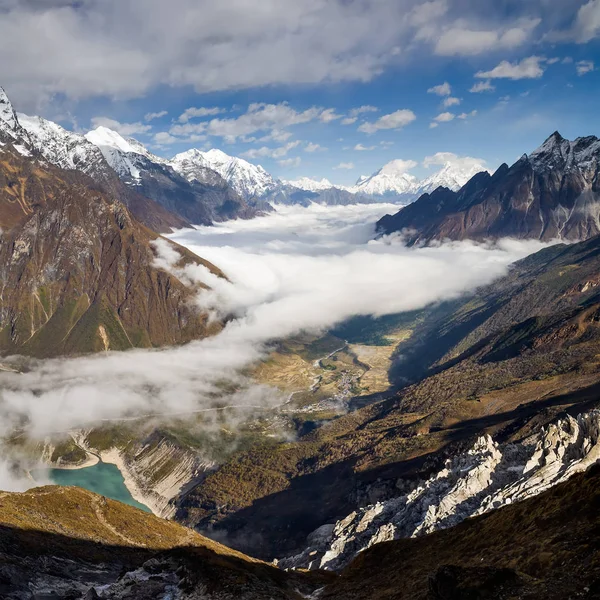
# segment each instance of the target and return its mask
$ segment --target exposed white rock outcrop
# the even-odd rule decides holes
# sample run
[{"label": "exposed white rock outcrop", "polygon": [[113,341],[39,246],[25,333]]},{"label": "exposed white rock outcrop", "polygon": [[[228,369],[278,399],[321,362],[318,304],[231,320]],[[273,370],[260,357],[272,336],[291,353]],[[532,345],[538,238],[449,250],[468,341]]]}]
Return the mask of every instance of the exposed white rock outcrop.
[{"label": "exposed white rock outcrop", "polygon": [[301,567],[334,570],[344,567],[361,551],[379,542],[408,537],[414,537],[456,525],[465,519],[538,494],[584,470],[600,459],[600,411],[593,411],[574,418],[569,416],[550,425],[520,443],[499,445],[489,436],[480,437],[469,451],[447,460],[442,470],[416,485],[410,492],[361,508],[334,524],[324,525],[309,536],[307,549],[299,555],[278,561],[281,568]]}]

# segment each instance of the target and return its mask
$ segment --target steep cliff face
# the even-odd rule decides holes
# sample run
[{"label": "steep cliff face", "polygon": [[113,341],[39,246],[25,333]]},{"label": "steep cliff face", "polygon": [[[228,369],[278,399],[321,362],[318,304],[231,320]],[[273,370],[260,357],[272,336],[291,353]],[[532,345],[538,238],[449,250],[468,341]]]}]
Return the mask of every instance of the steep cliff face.
[{"label": "steep cliff face", "polygon": [[278,562],[282,568],[339,569],[345,567],[356,555],[375,544],[396,539],[421,536],[437,530],[455,526],[467,518],[535,496],[585,470],[600,459],[600,411],[562,419],[519,443],[498,444],[489,436],[480,437],[470,450],[446,460],[443,469],[417,484],[399,480],[396,484],[397,489],[412,488],[407,493],[391,497],[353,512],[334,524],[325,524],[309,536],[310,544],[302,554]]},{"label": "steep cliff face", "polygon": [[487,239],[507,236],[549,241],[553,239],[584,240],[600,233],[600,140],[593,136],[567,141],[557,131],[529,156],[525,155],[509,168],[505,163],[492,175],[486,172],[477,174],[457,192],[442,187],[419,198],[416,202],[394,215],[387,215],[378,222],[378,231],[383,234],[402,233],[409,244],[426,243],[435,240]]},{"label": "steep cliff face", "polygon": [[[155,251],[150,243],[159,236],[135,220],[124,205],[100,189],[86,176],[41,165],[14,152],[6,151],[0,154],[0,226],[3,230],[0,251],[0,347],[3,352],[16,352],[41,357],[111,349],[115,350],[182,343],[215,332],[208,326],[206,316],[197,312],[188,301],[197,292],[155,265]],[[195,262],[218,274],[218,269],[178,247],[182,261]]]}]

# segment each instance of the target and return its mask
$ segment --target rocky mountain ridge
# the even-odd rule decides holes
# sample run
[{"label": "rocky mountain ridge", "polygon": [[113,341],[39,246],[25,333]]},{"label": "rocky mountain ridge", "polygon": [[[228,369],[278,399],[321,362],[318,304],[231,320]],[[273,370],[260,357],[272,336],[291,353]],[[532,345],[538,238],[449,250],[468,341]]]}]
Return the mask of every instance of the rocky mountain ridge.
[{"label": "rocky mountain ridge", "polygon": [[[0,153],[0,225],[3,231],[0,252],[0,285],[3,291],[0,303],[0,349],[5,352],[43,357],[111,349],[118,350],[134,347],[149,347],[181,343],[214,333],[218,328],[208,324],[208,317],[195,309],[190,301],[198,292],[155,264],[156,250],[151,243],[160,236],[135,220],[122,202],[96,185],[87,175],[45,165],[4,147]],[[217,268],[175,244],[167,242],[180,254],[182,263],[202,264],[214,273],[221,274]]]},{"label": "rocky mountain ridge", "polygon": [[408,207],[393,215],[387,215],[378,222],[377,229],[382,234],[401,233],[410,245],[447,239],[460,240],[468,238],[478,240],[511,237],[547,241],[558,239],[573,241],[584,240],[600,233],[600,141],[594,135],[570,141],[555,132],[537,149],[529,155],[524,155],[510,167],[503,163],[494,174],[480,173],[474,176],[458,191],[440,187],[422,196]]},{"label": "rocky mountain ridge", "polygon": [[323,525],[309,536],[310,544],[302,554],[279,561],[281,568],[340,569],[348,565],[356,555],[375,544],[396,539],[422,536],[437,530],[454,526],[466,519],[535,496],[583,471],[600,460],[600,411],[579,414],[576,418],[568,416],[551,424],[520,442],[499,444],[488,435],[482,437],[466,452],[447,459],[442,469],[424,481],[414,482],[397,480],[396,489],[409,488],[407,492],[359,509],[336,523]]}]

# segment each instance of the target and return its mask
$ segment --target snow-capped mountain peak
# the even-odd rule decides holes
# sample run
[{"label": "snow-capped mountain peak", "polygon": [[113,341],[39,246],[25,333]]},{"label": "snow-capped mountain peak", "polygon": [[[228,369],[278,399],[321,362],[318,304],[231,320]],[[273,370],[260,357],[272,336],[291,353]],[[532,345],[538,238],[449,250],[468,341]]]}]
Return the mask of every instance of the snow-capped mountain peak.
[{"label": "snow-capped mountain peak", "polygon": [[391,195],[404,195],[414,193],[418,188],[418,179],[407,171],[405,162],[400,160],[393,160],[388,163],[369,177],[361,177],[352,189],[356,193],[363,193],[369,195],[376,195],[380,196]]},{"label": "snow-capped mountain peak", "polygon": [[201,151],[197,149],[192,149],[176,155],[170,162],[173,168],[189,180],[196,179],[195,168],[206,168],[214,170],[225,179],[234,190],[245,198],[260,197],[277,187],[277,181],[259,165],[255,165],[237,157],[233,157],[218,149],[212,149],[208,151]]},{"label": "snow-capped mountain peak", "polygon": [[3,129],[10,131],[15,131],[19,126],[18,118],[8,97],[2,87],[0,87],[0,120],[4,125]]},{"label": "snow-capped mountain peak", "polygon": [[108,166],[105,161],[100,150],[82,135],[67,130],[53,122],[37,116],[29,116],[19,112],[18,117],[20,125],[27,131],[32,146],[50,163],[65,169],[72,169],[79,170],[93,176],[100,177],[107,174]]},{"label": "snow-capped mountain peak", "polygon": [[284,183],[302,190],[314,192],[335,188],[344,189],[340,186],[336,186],[327,179],[323,177],[320,181],[307,177],[300,177],[299,179],[284,181]]},{"label": "snow-capped mountain peak", "polygon": [[446,187],[453,191],[457,191],[478,173],[489,170],[481,163],[474,161],[463,161],[465,162],[448,161],[439,170],[420,182],[418,192],[421,194],[432,192],[439,187]]},{"label": "snow-capped mountain peak", "polygon": [[145,161],[149,161],[163,165],[168,164],[168,161],[151,153],[142,143],[133,138],[125,138],[117,132],[104,126],[100,126],[84,135],[86,139],[100,149],[105,159],[121,178],[127,179],[131,178],[136,182],[140,180]]}]

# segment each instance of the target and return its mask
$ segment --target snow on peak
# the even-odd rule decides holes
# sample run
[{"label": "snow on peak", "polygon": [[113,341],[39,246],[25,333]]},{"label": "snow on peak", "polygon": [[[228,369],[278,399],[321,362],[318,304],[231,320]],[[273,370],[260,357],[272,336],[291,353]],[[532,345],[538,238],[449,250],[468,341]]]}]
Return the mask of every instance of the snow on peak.
[{"label": "snow on peak", "polygon": [[94,176],[106,173],[106,164],[99,149],[86,139],[83,135],[69,131],[53,122],[37,116],[30,116],[19,113],[18,118],[21,125],[27,132],[31,141],[31,145],[49,162],[61,168],[78,170]]},{"label": "snow on peak", "polygon": [[132,144],[131,144],[117,132],[104,126],[100,126],[95,129],[90,131],[85,135],[86,139],[95,145],[100,148],[106,147],[123,152],[127,152],[138,153]]},{"label": "snow on peak", "polygon": [[600,157],[600,140],[594,136],[582,137],[578,138],[574,141],[570,141],[564,138],[556,131],[539,147],[530,154],[529,159],[534,168],[539,171],[548,170],[555,168],[567,168],[576,167],[585,168],[591,165],[599,163]]},{"label": "snow on peak", "polygon": [[334,186],[327,178],[322,178],[320,181],[306,177],[300,177],[300,178],[293,180],[284,181],[284,183],[302,190],[314,192],[334,188],[340,186]]},{"label": "snow on peak", "polygon": [[99,148],[106,160],[121,178],[132,179],[137,183],[141,178],[141,173],[148,161],[159,164],[166,164],[169,162],[153,154],[140,142],[133,138],[125,138],[115,131],[104,126],[100,126],[84,135],[86,139]]},{"label": "snow on peak", "polygon": [[389,162],[376,172],[369,177],[359,179],[356,184],[351,190],[356,193],[363,193],[369,195],[404,195],[414,193],[418,187],[418,179],[406,171],[417,164],[410,161],[405,161],[398,159]]},{"label": "snow on peak", "polygon": [[3,88],[0,86],[0,121],[4,122],[9,131],[13,132],[18,129],[19,124],[17,116],[7,95]]},{"label": "snow on peak", "polygon": [[428,193],[432,192],[439,187],[446,187],[456,192],[467,183],[472,177],[481,172],[489,170],[480,161],[457,161],[449,161],[444,164],[441,169],[431,175],[420,182],[419,187],[419,194]]},{"label": "snow on peak", "polygon": [[240,158],[230,156],[218,149],[212,149],[208,151],[201,151],[197,149],[192,149],[175,156],[170,162],[173,169],[181,174],[189,180],[197,178],[194,173],[194,167],[202,167],[214,170],[225,179],[234,190],[245,198],[260,197],[272,190],[278,185],[275,179],[260,166],[252,164]]}]

